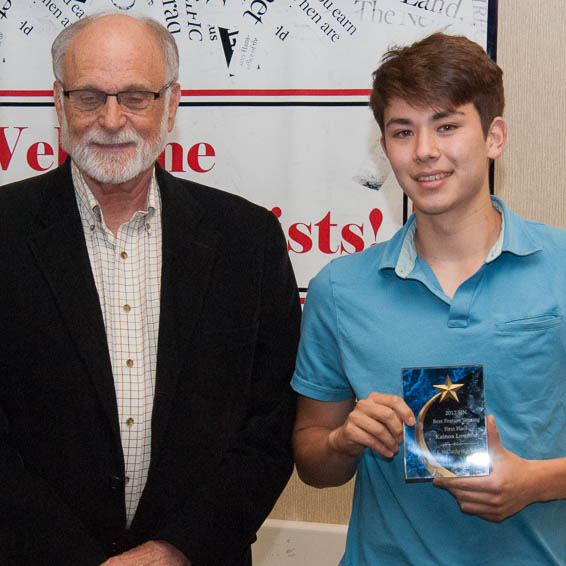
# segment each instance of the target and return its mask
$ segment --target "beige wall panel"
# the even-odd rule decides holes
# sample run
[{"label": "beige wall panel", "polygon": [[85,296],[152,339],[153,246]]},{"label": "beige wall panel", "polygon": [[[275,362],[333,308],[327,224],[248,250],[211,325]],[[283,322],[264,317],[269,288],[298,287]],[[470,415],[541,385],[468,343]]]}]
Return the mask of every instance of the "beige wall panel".
[{"label": "beige wall panel", "polygon": [[337,488],[318,489],[308,486],[301,481],[295,471],[286,489],[280,498],[270,517],[274,519],[279,519],[339,524],[347,524],[350,516],[354,484],[353,480],[344,486]]},{"label": "beige wall panel", "polygon": [[[499,0],[498,61],[504,71],[507,103],[505,115],[509,126],[508,144],[496,167],[495,184],[497,194],[507,201],[510,206],[525,217],[540,220],[553,225],[566,227],[566,32],[566,0]],[[318,490],[304,485],[295,474],[273,511],[271,518],[332,523],[348,523],[354,482],[340,488]]]},{"label": "beige wall panel", "polygon": [[564,172],[566,164],[566,30],[566,0],[499,0],[498,61],[504,71],[507,104],[505,114],[508,124],[508,143],[496,167],[495,192],[510,204],[512,208],[525,217],[543,221],[552,225],[566,227],[566,178]]}]

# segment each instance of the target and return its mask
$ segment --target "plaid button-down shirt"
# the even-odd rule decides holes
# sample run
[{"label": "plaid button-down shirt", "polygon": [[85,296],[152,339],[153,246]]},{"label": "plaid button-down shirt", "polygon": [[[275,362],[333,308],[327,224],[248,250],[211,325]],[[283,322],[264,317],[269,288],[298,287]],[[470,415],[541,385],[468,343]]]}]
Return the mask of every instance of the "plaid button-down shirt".
[{"label": "plaid button-down shirt", "polygon": [[159,188],[154,174],[151,180],[145,210],[134,213],[128,222],[121,225],[116,236],[106,226],[100,205],[88,187],[77,167],[73,163],[72,170],[74,186],[90,260],[104,320],[114,379],[125,464],[125,482],[127,525],[131,524],[147,479],[151,453],[151,418],[154,398],[159,320],[162,253],[161,209]]}]

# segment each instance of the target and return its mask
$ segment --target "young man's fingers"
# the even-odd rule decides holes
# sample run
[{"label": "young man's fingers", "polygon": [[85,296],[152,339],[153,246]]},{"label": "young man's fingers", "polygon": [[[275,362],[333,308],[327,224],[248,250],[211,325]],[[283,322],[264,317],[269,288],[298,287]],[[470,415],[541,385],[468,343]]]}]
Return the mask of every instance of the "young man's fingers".
[{"label": "young man's fingers", "polygon": [[382,404],[376,403],[374,399],[369,398],[358,402],[355,409],[352,413],[352,418],[362,418],[362,415],[371,420],[373,423],[366,426],[374,435],[379,436],[384,435],[383,427],[389,433],[396,443],[402,441],[403,437],[403,421],[397,412],[390,407]]},{"label": "young man's fingers", "polygon": [[401,397],[397,395],[378,393],[373,393],[367,398],[376,404],[387,407],[395,412],[403,423],[409,426],[413,426],[415,422],[415,417],[412,411]]},{"label": "young man's fingers", "polygon": [[[394,453],[398,450],[399,438],[399,434],[397,429],[401,429],[401,425],[398,422],[394,425],[389,425],[380,421],[375,419],[374,416],[368,414],[361,411],[353,411],[345,426],[348,432],[354,436],[357,430],[362,431],[373,439]],[[375,447],[371,443],[365,445]]]}]

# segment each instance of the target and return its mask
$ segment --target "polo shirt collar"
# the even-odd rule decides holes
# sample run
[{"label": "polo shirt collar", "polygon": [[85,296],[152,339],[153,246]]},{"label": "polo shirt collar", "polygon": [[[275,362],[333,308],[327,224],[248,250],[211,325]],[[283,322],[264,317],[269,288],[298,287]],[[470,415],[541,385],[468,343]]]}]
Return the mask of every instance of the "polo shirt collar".
[{"label": "polo shirt collar", "polygon": [[[498,239],[486,257],[485,263],[490,263],[496,260],[504,251],[518,256],[527,256],[542,250],[542,243],[528,231],[526,221],[509,209],[501,199],[491,196],[493,206],[502,216],[501,232]],[[404,279],[408,277],[413,270],[418,256],[414,242],[414,238],[417,226],[414,212],[405,224],[385,246],[385,250],[378,269],[394,269],[397,276]]]}]

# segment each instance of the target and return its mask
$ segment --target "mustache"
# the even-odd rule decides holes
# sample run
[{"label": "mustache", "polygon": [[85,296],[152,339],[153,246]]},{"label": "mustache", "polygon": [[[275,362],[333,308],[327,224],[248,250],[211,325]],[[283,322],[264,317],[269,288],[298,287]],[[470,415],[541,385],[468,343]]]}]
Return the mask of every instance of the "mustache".
[{"label": "mustache", "polygon": [[117,132],[106,132],[102,130],[89,130],[83,136],[83,143],[88,144],[92,143],[99,144],[120,144],[133,143],[137,145],[140,145],[142,141],[141,137],[134,131],[130,130],[126,130]]}]

